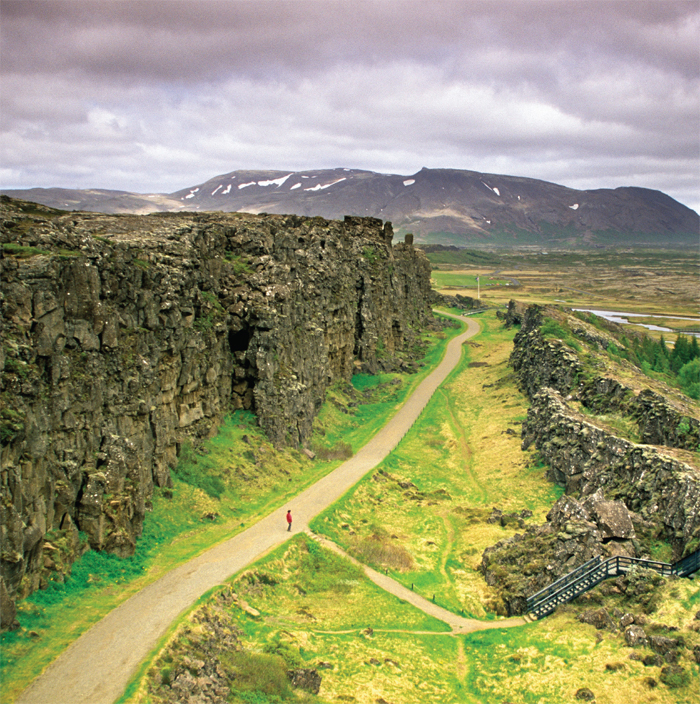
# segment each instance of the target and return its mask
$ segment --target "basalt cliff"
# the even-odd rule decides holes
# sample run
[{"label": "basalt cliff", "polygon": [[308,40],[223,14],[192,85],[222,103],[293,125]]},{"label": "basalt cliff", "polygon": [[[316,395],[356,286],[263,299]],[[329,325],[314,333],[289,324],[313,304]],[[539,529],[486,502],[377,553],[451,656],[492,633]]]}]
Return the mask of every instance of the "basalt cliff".
[{"label": "basalt cliff", "polygon": [[678,391],[645,376],[629,362],[611,359],[606,350],[619,341],[620,326],[599,322],[599,328],[565,311],[535,305],[527,307],[511,302],[505,322],[519,325],[510,362],[519,384],[532,402],[522,429],[522,450],[533,448],[549,479],[563,487],[565,493],[552,508],[544,525],[527,525],[526,530],[484,551],[481,568],[487,582],[499,590],[507,613],[524,613],[526,598],[593,557],[630,556],[650,559],[656,540],[671,545],[670,560],[676,560],[700,548],[700,473],[696,454],[700,444],[700,423],[697,405]]},{"label": "basalt cliff", "polygon": [[41,586],[43,570],[52,568],[52,551],[59,539],[80,551],[79,531],[92,547],[126,555],[133,551],[154,486],[166,486],[183,441],[212,435],[227,410],[252,409],[274,444],[304,445],[328,386],[360,370],[369,372],[410,366],[420,328],[431,323],[429,261],[409,241],[392,246],[392,225],[376,219],[347,217],[342,221],[279,215],[164,213],[145,216],[68,213],[3,197],[0,207],[2,257],[0,261],[0,438],[1,442],[0,569],[4,625],[11,625],[13,600]]}]

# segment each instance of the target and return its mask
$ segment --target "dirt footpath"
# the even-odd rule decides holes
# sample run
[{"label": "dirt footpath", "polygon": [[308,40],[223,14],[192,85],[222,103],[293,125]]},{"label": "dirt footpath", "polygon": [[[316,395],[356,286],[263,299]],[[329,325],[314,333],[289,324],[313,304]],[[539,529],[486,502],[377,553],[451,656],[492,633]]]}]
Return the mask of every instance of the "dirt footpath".
[{"label": "dirt footpath", "polygon": [[[476,321],[452,316],[467,323],[467,331],[450,341],[442,362],[419,386],[397,413],[357,454],[279,509],[250,528],[170,572],[120,605],[76,640],[18,697],[17,704],[112,704],[122,693],[141,662],[155,646],[173,621],[207,591],[220,584],[268,551],[286,541],[293,534],[307,529],[309,521],[335,501],[388,455],[414,423],[434,392],[460,360],[463,343],[481,329]],[[289,506],[293,508],[294,524],[292,533],[286,531],[285,510]]]},{"label": "dirt footpath", "polygon": [[392,578],[377,571],[358,561],[333,542],[321,536],[309,532],[310,537],[317,541],[323,546],[343,556],[362,568],[369,579],[386,591],[411,604],[425,613],[447,623],[452,629],[452,634],[458,634],[476,631],[525,625],[528,621],[524,618],[518,617],[489,621],[465,618],[439,606],[404,586]]}]

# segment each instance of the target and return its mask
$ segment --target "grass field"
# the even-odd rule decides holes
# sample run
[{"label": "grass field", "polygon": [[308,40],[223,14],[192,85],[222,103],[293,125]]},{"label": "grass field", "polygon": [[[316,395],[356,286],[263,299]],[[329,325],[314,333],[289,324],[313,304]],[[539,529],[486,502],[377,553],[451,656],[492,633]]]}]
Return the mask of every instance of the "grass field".
[{"label": "grass field", "polygon": [[[473,252],[466,250],[428,253],[434,268],[432,275],[438,288],[451,295],[458,293],[476,297],[476,274],[481,276],[481,297],[486,304],[505,305],[510,298],[533,303],[557,303],[572,307],[585,307],[655,314],[669,314],[694,316],[699,319],[697,285],[700,274],[700,259],[696,251],[624,250],[589,251],[585,252],[565,251],[544,252],[538,249],[530,251],[515,251]],[[483,287],[489,276],[510,282],[510,286]],[[463,281],[461,291],[452,282]],[[656,324],[673,327],[657,320]],[[694,323],[687,321],[688,328]]]},{"label": "grass field", "polygon": [[[441,270],[433,270],[431,276],[434,286],[440,289],[469,288],[476,289],[477,285],[476,274],[470,273],[439,271]],[[510,280],[500,278],[497,276],[480,275],[479,285],[481,289],[497,286],[511,286]]]}]

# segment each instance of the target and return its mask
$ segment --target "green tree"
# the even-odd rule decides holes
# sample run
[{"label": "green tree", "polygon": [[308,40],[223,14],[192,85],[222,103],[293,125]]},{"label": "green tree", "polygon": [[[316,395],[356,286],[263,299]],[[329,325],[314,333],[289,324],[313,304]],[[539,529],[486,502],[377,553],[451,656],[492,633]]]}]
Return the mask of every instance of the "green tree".
[{"label": "green tree", "polygon": [[692,350],[690,341],[686,336],[679,334],[675,342],[674,347],[670,355],[671,370],[677,373],[692,357]]},{"label": "green tree", "polygon": [[700,357],[696,357],[681,367],[678,374],[679,383],[686,394],[695,399],[700,399]]}]

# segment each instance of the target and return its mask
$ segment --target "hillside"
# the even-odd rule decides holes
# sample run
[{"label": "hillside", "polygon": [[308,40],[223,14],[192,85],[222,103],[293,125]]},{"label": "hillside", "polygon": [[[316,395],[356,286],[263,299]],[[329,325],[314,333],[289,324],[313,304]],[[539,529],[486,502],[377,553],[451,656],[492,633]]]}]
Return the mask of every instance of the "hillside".
[{"label": "hillside", "polygon": [[464,246],[523,246],[532,245],[552,247],[595,246],[696,246],[700,229],[699,215],[662,192],[634,187],[582,191],[535,179],[451,169],[425,169],[407,176],[340,168],[300,172],[239,170],[227,173],[169,194],[141,194],[103,190],[33,189],[3,193],[60,208],[111,213],[124,212],[139,213],[186,210],[290,214],[338,219],[346,215],[369,216],[391,221],[398,234],[414,233],[417,242],[434,242]]}]

